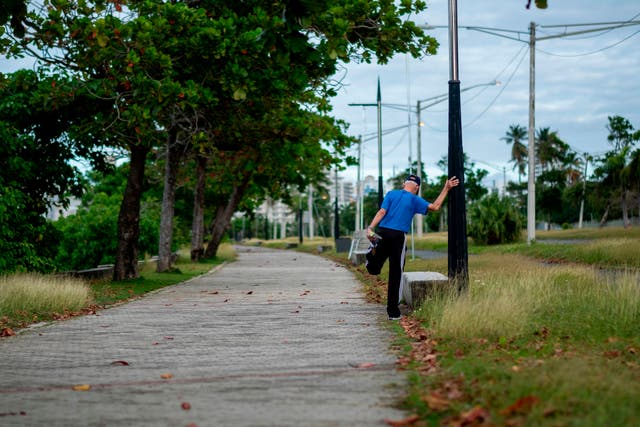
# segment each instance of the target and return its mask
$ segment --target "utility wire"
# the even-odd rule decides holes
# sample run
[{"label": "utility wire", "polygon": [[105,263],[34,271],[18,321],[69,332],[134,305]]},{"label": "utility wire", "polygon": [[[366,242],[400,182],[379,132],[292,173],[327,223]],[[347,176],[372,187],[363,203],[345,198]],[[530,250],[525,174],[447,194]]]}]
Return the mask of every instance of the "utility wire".
[{"label": "utility wire", "polygon": [[[602,32],[596,33],[592,35],[586,35],[582,37],[562,38],[568,41],[581,40],[593,38],[602,36],[614,30],[624,26],[628,23],[632,23],[634,20],[640,16],[640,12],[628,20],[626,21],[622,21],[621,26],[613,28],[603,29]],[[578,24],[556,25],[551,25],[547,26],[541,25],[540,28],[553,28],[564,27],[566,31],[569,27],[582,26],[605,25],[609,23],[600,23],[598,24]],[[542,30],[541,32],[545,34],[551,34]]]},{"label": "utility wire", "polygon": [[580,57],[587,56],[601,52],[614,47],[624,42],[634,36],[640,33],[640,29],[626,37],[608,46],[589,52],[582,53],[578,54],[560,54],[554,53],[540,49],[536,45],[536,51],[552,56],[561,57]]},{"label": "utility wire", "polygon": [[[500,71],[496,77],[496,80],[506,71],[508,67],[512,65],[515,60],[520,56],[520,59],[502,87],[481,113],[480,113],[471,120],[463,125],[463,129],[470,126],[480,119],[495,103],[504,91],[508,87],[514,76],[520,67],[526,55],[526,45],[523,45],[520,50],[516,53],[504,68]],[[448,131],[445,129],[436,128],[430,125],[426,124],[432,130],[443,133]],[[430,110],[434,113],[438,111]]]},{"label": "utility wire", "polygon": [[525,57],[527,56],[525,50],[525,54],[523,54],[518,63],[504,85],[482,112],[478,114],[475,118],[463,125],[463,128],[470,126],[478,120],[491,108],[507,87],[513,78],[515,74],[521,65]]}]

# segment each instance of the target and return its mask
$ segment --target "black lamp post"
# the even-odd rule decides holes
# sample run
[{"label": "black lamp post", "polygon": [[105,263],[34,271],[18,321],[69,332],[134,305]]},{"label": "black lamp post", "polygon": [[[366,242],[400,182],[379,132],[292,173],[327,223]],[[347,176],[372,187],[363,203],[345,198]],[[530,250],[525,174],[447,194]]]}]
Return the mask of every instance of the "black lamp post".
[{"label": "black lamp post", "polygon": [[458,51],[457,0],[449,0],[450,79],[449,85],[448,164],[448,177],[455,176],[460,180],[460,184],[450,192],[448,200],[448,273],[449,279],[455,283],[460,293],[466,292],[468,288],[468,253],[466,225],[466,213],[464,179],[464,157],[462,143],[461,108],[460,97],[460,83],[458,75]]}]

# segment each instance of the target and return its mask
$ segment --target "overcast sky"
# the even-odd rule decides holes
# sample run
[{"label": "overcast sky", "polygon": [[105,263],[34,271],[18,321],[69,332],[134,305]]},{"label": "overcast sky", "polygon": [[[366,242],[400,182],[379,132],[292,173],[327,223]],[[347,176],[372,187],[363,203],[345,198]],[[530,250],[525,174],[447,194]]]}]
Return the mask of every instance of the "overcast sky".
[{"label": "overcast sky", "polygon": [[[528,126],[529,73],[529,23],[535,21],[537,37],[582,30],[588,27],[548,28],[543,26],[623,21],[640,18],[640,2],[633,0],[610,2],[595,0],[549,0],[548,10],[525,9],[526,0],[458,0],[459,47],[459,77],[462,89],[499,80],[500,86],[483,86],[461,93],[464,152],[481,167],[493,174],[506,166],[507,179],[517,179],[510,162],[510,148],[502,139],[511,123]],[[619,115],[629,119],[636,129],[640,127],[640,52],[638,48],[640,25],[610,31],[537,41],[536,45],[535,88],[535,128],[550,127],[578,153],[602,153],[607,150],[607,116]],[[443,28],[428,31],[441,43],[437,55],[418,60],[401,55],[386,65],[351,63],[338,77],[344,85],[333,102],[335,116],[350,123],[349,134],[369,136],[363,147],[363,175],[378,176],[377,112],[375,107],[352,107],[348,103],[375,103],[377,78],[381,84],[382,103],[417,106],[415,101],[447,93],[449,77],[449,47],[448,30]],[[447,101],[422,111],[422,160],[430,180],[443,173],[434,165],[447,151]],[[406,128],[386,135],[382,139],[383,175],[385,179],[408,167],[408,157],[417,158],[416,117],[412,113],[410,131]],[[420,25],[448,25],[448,0],[430,0],[426,11],[413,20]],[[387,130],[407,125],[410,120],[406,111],[382,107],[382,128]],[[521,32],[503,33],[513,37],[521,37],[522,42],[461,28],[464,26],[488,27]],[[355,179],[358,168],[350,167],[343,175]],[[502,172],[492,176],[498,186],[502,186]]]}]

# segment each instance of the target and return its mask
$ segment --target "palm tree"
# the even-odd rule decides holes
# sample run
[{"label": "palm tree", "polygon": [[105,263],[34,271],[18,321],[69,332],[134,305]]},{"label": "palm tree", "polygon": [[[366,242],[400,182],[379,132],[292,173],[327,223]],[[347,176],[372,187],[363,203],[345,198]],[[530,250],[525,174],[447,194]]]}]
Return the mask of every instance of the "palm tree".
[{"label": "palm tree", "polygon": [[564,158],[564,166],[566,173],[567,181],[568,185],[573,185],[577,184],[580,180],[582,176],[582,166],[585,164],[575,151],[569,150],[566,154]]},{"label": "palm tree", "polygon": [[522,141],[526,140],[527,136],[527,130],[522,126],[516,124],[510,126],[504,137],[500,138],[508,144],[512,144],[511,155],[511,159],[510,161],[514,163],[514,168],[518,170],[519,183],[525,172],[527,164],[527,146]]},{"label": "palm tree", "polygon": [[567,161],[566,157],[570,151],[569,145],[560,139],[557,134],[557,131],[550,131],[549,127],[538,129],[536,136],[537,159],[543,171],[560,168],[564,167]]}]

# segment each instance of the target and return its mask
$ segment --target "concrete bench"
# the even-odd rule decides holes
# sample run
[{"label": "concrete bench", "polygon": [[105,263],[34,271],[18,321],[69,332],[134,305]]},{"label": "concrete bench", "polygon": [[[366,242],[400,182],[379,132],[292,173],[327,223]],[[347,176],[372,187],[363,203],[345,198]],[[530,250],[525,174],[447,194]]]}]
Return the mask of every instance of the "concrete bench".
[{"label": "concrete bench", "polygon": [[365,263],[366,259],[365,256],[368,251],[370,244],[366,234],[366,230],[361,230],[354,232],[348,257],[354,265],[359,265]]},{"label": "concrete bench", "polygon": [[405,303],[413,308],[417,307],[428,298],[443,293],[448,292],[450,288],[450,284],[447,276],[437,272],[404,272],[401,279],[400,290],[401,299],[404,299]]}]

